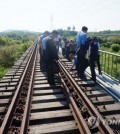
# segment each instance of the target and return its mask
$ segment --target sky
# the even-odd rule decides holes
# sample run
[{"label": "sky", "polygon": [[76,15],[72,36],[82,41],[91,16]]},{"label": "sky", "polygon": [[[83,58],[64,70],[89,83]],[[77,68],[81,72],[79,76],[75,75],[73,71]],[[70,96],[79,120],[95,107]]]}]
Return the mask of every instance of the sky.
[{"label": "sky", "polygon": [[0,32],[2,31],[11,29],[16,30],[26,30],[39,32],[43,32],[46,30],[50,31],[54,29],[66,29],[70,26],[71,27],[75,26],[75,30],[80,31],[82,27],[83,26],[87,26],[89,31],[94,31],[96,32],[104,30],[120,30],[120,0],[0,0]]}]

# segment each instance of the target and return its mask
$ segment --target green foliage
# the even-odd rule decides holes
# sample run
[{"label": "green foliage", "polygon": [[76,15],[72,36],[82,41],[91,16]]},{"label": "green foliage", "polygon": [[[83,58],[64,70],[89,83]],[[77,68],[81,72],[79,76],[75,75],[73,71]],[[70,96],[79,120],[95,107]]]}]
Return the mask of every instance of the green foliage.
[{"label": "green foliage", "polygon": [[94,36],[106,37],[115,36],[120,36],[120,30],[113,31],[109,30],[103,30],[105,31],[95,32],[90,32],[88,33]]},{"label": "green foliage", "polygon": [[12,45],[16,44],[16,41],[6,36],[0,36],[0,46],[2,46],[9,45],[7,46]]},{"label": "green foliage", "polygon": [[17,56],[16,57],[17,47],[19,46],[15,45],[10,45],[12,46],[4,46],[2,47],[1,45],[0,50],[0,65],[2,65],[4,67],[8,68],[12,66],[16,60]]},{"label": "green foliage", "polygon": [[105,34],[103,35],[107,34],[105,35],[111,34],[111,31],[109,30],[103,30],[105,31],[100,31],[99,34]]},{"label": "green foliage", "polygon": [[113,43],[108,41],[107,44],[109,48]]},{"label": "green foliage", "polygon": [[101,47],[110,48],[112,44],[112,42],[105,42],[107,43],[103,43],[102,42]]},{"label": "green foliage", "polygon": [[2,45],[6,45],[6,42],[5,37],[0,37],[0,47]]},{"label": "green foliage", "polygon": [[73,25],[72,30],[75,31],[75,26],[74,27]]},{"label": "green foliage", "polygon": [[120,44],[120,36],[111,36],[107,38],[107,40],[116,44]]},{"label": "green foliage", "polygon": [[0,79],[8,72],[8,68],[5,68],[0,65]]},{"label": "green foliage", "polygon": [[12,32],[10,33],[0,33],[1,34],[0,39],[0,80],[3,77],[6,72],[7,72],[8,68],[12,67],[14,64],[18,59],[27,49],[30,45],[32,45],[37,35],[36,33],[34,36],[33,32],[31,35],[31,33],[27,35],[24,31],[22,35],[22,32],[16,32],[18,33]]},{"label": "green foliage", "polygon": [[58,29],[59,34],[63,37],[70,38],[75,38],[77,34],[77,31],[74,30],[74,28],[71,30],[66,30]]},{"label": "green foliage", "polygon": [[35,32],[23,31],[11,31],[9,32],[4,32],[0,33],[0,35],[9,37],[9,39],[12,39],[21,43],[21,42],[25,42],[30,40],[34,41],[35,39],[35,38],[40,34],[36,32],[35,34]]},{"label": "green foliage", "polygon": [[120,68],[120,57],[118,56],[113,55],[109,54],[105,54],[104,52],[102,53],[101,51],[100,56],[100,62],[102,66],[102,71],[115,78],[118,80],[119,80]]},{"label": "green foliage", "polygon": [[18,45],[5,46],[1,46],[0,49],[0,65],[2,65],[4,67],[8,68],[14,65],[15,61],[25,52],[30,45],[31,44],[25,43],[24,44]]},{"label": "green foliage", "polygon": [[26,42],[26,43],[23,44],[23,42],[18,49],[19,54],[21,54],[25,52],[28,48],[28,46],[29,48],[32,43],[30,45],[30,42]]},{"label": "green foliage", "polygon": [[[37,33],[25,31],[12,31],[14,32],[0,33],[0,71],[0,78],[4,76],[4,75],[8,69],[9,68],[14,65],[14,64],[21,55],[26,51],[29,46],[33,44],[33,43],[36,38],[40,33]],[[113,51],[119,53],[120,51],[120,47],[118,50],[118,44],[120,44],[120,31],[115,31],[105,30],[107,31],[93,32],[88,32],[88,36],[93,37],[93,36],[97,36],[101,46],[102,50],[107,51]],[[106,67],[108,64],[107,62],[106,64],[104,60],[105,58],[103,55],[103,62],[101,62],[103,71],[115,77],[116,78],[118,78],[119,72],[120,70],[116,70],[116,65],[113,65],[113,69],[112,67],[112,62],[111,64],[112,59],[107,60],[109,63],[109,65],[110,66]],[[74,26],[72,27],[68,27],[68,30],[58,29],[59,34],[60,32],[61,37],[66,37],[67,39],[71,39],[71,38],[75,39],[78,32],[76,31]],[[120,59],[115,59],[113,60],[113,64],[117,64],[117,65],[120,69]],[[115,46],[114,47],[114,48],[111,47]],[[116,46],[117,43],[117,48]],[[107,58],[109,57],[105,57]]]},{"label": "green foliage", "polygon": [[109,48],[110,47],[109,44],[105,43],[104,43],[102,44],[101,45],[101,46]]},{"label": "green foliage", "polygon": [[112,51],[117,52],[120,50],[120,45],[118,44],[112,44],[111,47]]},{"label": "green foliage", "polygon": [[119,80],[120,78],[119,79],[120,75],[120,70],[117,70],[115,73],[115,78]]},{"label": "green foliage", "polygon": [[68,28],[67,26],[67,30],[70,31],[71,29],[70,25]]}]

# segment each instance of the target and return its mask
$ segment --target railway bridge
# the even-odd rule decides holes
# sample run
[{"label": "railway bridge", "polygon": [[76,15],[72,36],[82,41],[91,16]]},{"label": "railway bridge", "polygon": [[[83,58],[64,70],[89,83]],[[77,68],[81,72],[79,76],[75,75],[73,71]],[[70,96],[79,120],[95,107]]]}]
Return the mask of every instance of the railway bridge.
[{"label": "railway bridge", "polygon": [[[89,68],[86,71],[86,79],[83,80],[76,76],[76,70],[70,71],[72,63],[67,60],[60,55],[59,59],[58,64],[60,68],[60,73],[55,75],[55,85],[53,86],[49,85],[47,81],[46,72],[40,71],[40,57],[37,46],[35,42],[21,57],[14,65],[8,73],[4,76],[0,82],[0,134],[120,134],[120,91],[119,78],[117,82],[105,74],[102,76],[97,75],[97,85],[91,79]],[[102,52],[104,57],[108,57],[107,54],[109,53]],[[107,60],[105,64],[110,64]],[[116,54],[117,58],[120,57]],[[115,66],[117,68],[118,65]],[[111,59],[114,60],[114,58]]]}]

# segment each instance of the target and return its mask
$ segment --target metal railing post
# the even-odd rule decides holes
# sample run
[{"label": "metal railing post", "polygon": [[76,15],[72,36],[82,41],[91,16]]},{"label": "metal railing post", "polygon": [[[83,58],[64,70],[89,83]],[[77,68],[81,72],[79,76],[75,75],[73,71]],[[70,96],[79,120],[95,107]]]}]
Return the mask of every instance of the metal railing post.
[{"label": "metal railing post", "polygon": [[116,80],[120,83],[120,70],[119,72],[120,64],[120,55],[118,54],[116,54],[100,50],[99,51],[101,54],[101,60],[100,60],[102,65],[104,66],[100,69],[104,72],[104,73],[108,75],[112,78]]}]

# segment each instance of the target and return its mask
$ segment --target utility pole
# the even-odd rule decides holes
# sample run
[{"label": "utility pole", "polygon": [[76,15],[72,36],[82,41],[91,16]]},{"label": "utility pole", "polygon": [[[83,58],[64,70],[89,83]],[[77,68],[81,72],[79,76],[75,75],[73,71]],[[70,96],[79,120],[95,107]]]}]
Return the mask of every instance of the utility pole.
[{"label": "utility pole", "polygon": [[51,13],[51,24],[50,29],[52,32],[53,28],[53,15]]}]

